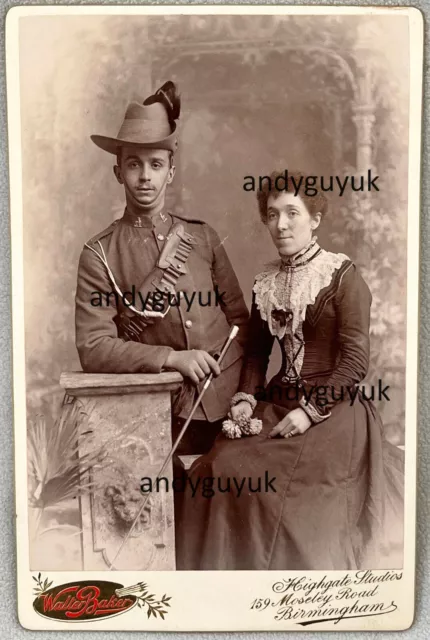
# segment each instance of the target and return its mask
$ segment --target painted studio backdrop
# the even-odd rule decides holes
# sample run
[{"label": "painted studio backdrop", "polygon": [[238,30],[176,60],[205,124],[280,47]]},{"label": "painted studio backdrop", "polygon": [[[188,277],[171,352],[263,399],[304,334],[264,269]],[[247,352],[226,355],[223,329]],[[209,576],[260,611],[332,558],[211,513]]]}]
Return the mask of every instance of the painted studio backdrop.
[{"label": "painted studio backdrop", "polygon": [[[330,210],[317,235],[325,249],[345,252],[357,263],[373,295],[371,332],[372,342],[371,365],[367,381],[390,386],[390,401],[377,403],[390,441],[400,446],[404,441],[404,398],[407,189],[408,171],[408,94],[407,18],[343,16],[171,16],[43,17],[21,18],[21,94],[25,276],[25,306],[30,507],[40,534],[32,549],[34,565],[39,557],[52,557],[52,568],[60,569],[63,558],[79,555],[79,521],[75,498],[61,491],[61,479],[47,488],[43,483],[44,457],[56,455],[47,444],[59,417],[63,393],[58,381],[62,371],[81,370],[74,343],[74,301],[78,259],[84,242],[124,213],[123,190],[112,175],[113,158],[90,142],[90,134],[116,135],[128,101],[141,101],[168,78],[177,82],[181,93],[180,147],[176,157],[177,173],[168,198],[169,206],[185,216],[200,218],[212,224],[223,240],[249,305],[254,276],[277,254],[258,215],[255,194],[243,191],[244,177],[266,175],[275,169],[299,170],[317,176],[366,174],[369,169],[378,177],[379,192],[330,195]],[[279,353],[272,354],[272,373],[277,368]]]}]

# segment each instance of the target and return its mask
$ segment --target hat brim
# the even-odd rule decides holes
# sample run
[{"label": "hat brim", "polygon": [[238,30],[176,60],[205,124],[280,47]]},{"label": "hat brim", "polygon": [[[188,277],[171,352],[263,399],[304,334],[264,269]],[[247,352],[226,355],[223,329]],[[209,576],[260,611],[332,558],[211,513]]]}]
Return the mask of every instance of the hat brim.
[{"label": "hat brim", "polygon": [[165,149],[173,152],[176,151],[178,145],[177,141],[176,132],[174,132],[167,137],[161,140],[152,142],[143,142],[126,140],[99,135],[90,135],[91,139],[98,147],[107,152],[116,155],[121,147],[125,146],[138,148],[161,149]]}]

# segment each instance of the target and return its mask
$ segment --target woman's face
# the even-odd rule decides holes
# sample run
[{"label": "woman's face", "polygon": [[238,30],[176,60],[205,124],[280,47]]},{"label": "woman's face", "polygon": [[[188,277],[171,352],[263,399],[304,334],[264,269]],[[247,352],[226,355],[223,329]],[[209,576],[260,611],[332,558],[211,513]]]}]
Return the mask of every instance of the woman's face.
[{"label": "woman's face", "polygon": [[319,212],[312,217],[301,197],[288,192],[283,192],[276,196],[270,195],[267,202],[267,225],[273,241],[281,256],[291,256],[299,252],[311,241],[312,233],[319,225],[321,217]]}]

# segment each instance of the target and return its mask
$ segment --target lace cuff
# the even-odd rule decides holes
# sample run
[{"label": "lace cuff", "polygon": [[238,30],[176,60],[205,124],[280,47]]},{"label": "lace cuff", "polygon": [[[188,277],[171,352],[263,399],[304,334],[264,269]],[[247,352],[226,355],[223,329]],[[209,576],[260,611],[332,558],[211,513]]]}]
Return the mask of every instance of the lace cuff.
[{"label": "lace cuff", "polygon": [[244,401],[248,402],[251,406],[253,412],[257,404],[255,397],[250,394],[248,394],[244,392],[237,392],[231,399],[230,404],[230,408],[231,408],[238,404],[239,402]]},{"label": "lace cuff", "polygon": [[299,402],[300,406],[305,412],[314,424],[322,422],[331,416],[330,412],[325,415],[320,414],[316,408],[305,400],[305,398],[301,398]]}]

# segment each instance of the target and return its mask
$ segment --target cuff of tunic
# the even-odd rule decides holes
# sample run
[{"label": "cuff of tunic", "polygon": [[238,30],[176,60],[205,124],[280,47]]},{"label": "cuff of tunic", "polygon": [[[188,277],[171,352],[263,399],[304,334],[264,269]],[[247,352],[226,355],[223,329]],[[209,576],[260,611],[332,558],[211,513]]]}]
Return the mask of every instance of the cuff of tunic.
[{"label": "cuff of tunic", "polygon": [[236,405],[240,402],[245,401],[249,403],[251,406],[253,412],[257,404],[255,397],[250,394],[249,394],[242,392],[237,392],[231,399],[230,404],[230,408],[234,407]]},{"label": "cuff of tunic", "polygon": [[301,398],[299,402],[300,406],[305,412],[314,424],[322,422],[331,416],[330,412],[324,415],[319,412],[313,405],[308,402],[306,402],[305,398]]},{"label": "cuff of tunic", "polygon": [[169,355],[174,349],[170,347],[164,346],[159,346],[153,354],[151,354],[151,359],[145,364],[141,368],[141,373],[160,373],[164,370],[167,359]]}]

